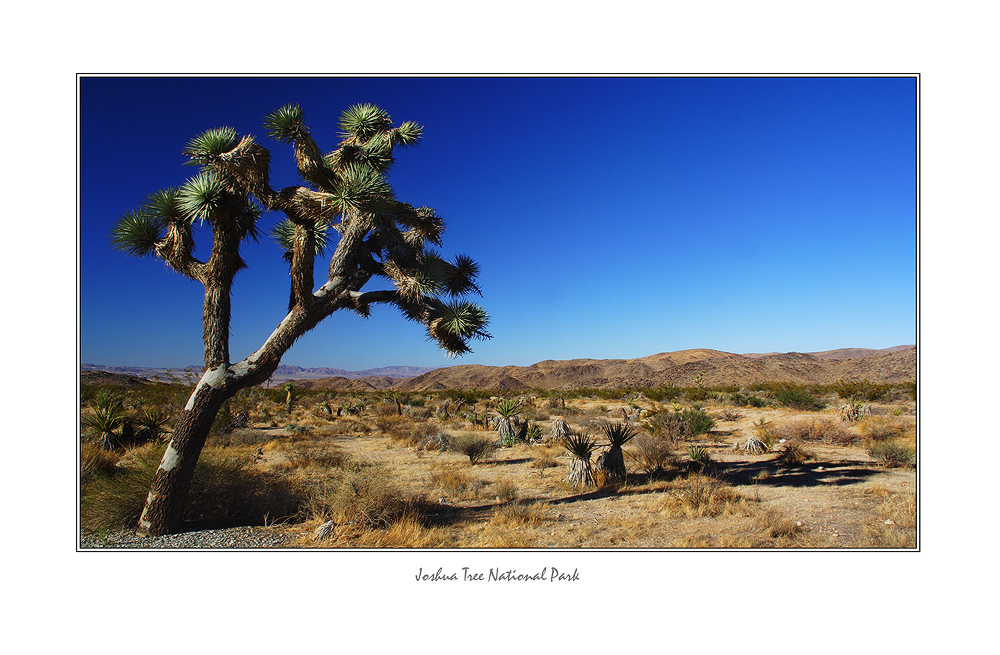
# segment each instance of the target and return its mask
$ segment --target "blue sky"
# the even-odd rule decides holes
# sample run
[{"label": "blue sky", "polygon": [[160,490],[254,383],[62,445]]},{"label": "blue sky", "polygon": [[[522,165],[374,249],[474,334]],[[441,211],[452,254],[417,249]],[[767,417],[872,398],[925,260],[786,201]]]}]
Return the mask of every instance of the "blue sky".
[{"label": "blue sky", "polygon": [[[473,343],[474,354],[447,360],[418,326],[381,306],[365,321],[352,314],[335,315],[301,339],[285,356],[284,364],[360,369],[400,364],[438,366],[460,363],[528,365],[544,359],[628,358],[690,348],[710,348],[732,352],[814,351],[845,347],[885,347],[916,342],[916,81],[908,78],[80,78],[80,358],[86,363],[181,367],[201,362],[201,286],[172,273],[158,260],[125,258],[108,248],[108,230],[119,215],[136,207],[151,191],[181,184],[194,173],[180,153],[187,140],[208,128],[226,126],[257,135],[272,149],[272,186],[297,184],[290,148],[266,139],[260,126],[263,115],[290,101],[302,105],[315,140],[325,152],[337,145],[337,117],[350,105],[368,101],[386,109],[397,123],[410,119],[426,126],[420,146],[399,152],[391,181],[400,200],[433,207],[447,220],[443,254],[468,254],[481,264],[482,303],[491,316],[492,341]],[[231,351],[235,360],[252,353],[283,318],[287,303],[287,270],[277,246],[265,238],[243,252],[249,264],[234,284]],[[281,217],[273,213],[261,221],[265,231]]]}]

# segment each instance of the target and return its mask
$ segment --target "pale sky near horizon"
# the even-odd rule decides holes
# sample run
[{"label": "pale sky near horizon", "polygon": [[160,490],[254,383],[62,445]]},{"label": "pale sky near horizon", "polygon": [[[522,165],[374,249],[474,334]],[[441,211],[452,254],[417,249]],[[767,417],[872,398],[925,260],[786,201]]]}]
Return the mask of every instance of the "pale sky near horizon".
[{"label": "pale sky near horizon", "polygon": [[[226,126],[257,135],[272,151],[272,185],[297,184],[290,148],[267,139],[260,125],[264,114],[288,102],[301,104],[318,145],[326,152],[336,146],[338,114],[352,104],[369,101],[386,109],[397,123],[409,119],[426,126],[420,146],[400,152],[390,179],[401,201],[434,207],[447,223],[443,255],[467,254],[481,264],[482,304],[491,316],[492,341],[472,343],[473,354],[446,360],[419,327],[381,306],[365,321],[350,313],[332,317],[297,342],[282,363],[359,370],[393,365],[438,366],[455,364],[528,365],[545,359],[630,358],[695,347],[735,352],[807,352],[849,347],[881,348],[916,343],[916,237],[917,95],[914,77],[720,78],[80,78],[80,84],[80,360],[107,365],[182,367],[201,363],[201,286],[169,271],[159,260],[126,258],[108,248],[108,231],[115,219],[157,189],[181,184],[194,173],[179,153],[189,138],[208,128]],[[249,268],[237,276],[233,291],[232,355],[235,361],[253,352],[285,315],[288,275],[278,247],[267,238],[244,249]],[[281,216],[270,213],[260,222],[265,233]],[[317,280],[322,280],[326,262],[317,262]]]}]

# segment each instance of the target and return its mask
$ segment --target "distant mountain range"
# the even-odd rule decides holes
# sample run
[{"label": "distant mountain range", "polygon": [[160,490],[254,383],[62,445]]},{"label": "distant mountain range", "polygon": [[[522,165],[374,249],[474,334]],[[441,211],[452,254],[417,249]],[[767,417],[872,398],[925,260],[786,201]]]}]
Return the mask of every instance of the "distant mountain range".
[{"label": "distant mountain range", "polygon": [[[801,384],[824,384],[844,380],[896,383],[916,381],[916,347],[911,345],[880,349],[850,348],[810,353],[754,353],[742,355],[707,349],[698,349],[663,353],[636,359],[584,359],[540,362],[530,366],[498,366],[464,365],[436,368],[398,366],[358,371],[290,366],[280,366],[272,379],[272,384],[291,380],[305,388],[336,391],[393,389],[413,392],[474,388],[483,390],[516,391],[531,389],[624,388],[643,388],[663,385],[686,386],[745,386],[766,382],[787,382]],[[131,367],[106,367],[90,364],[82,364],[83,379],[93,383],[112,383],[106,375],[121,376],[121,383],[141,383],[141,378],[166,380],[168,370]],[[201,367],[189,367],[190,371],[174,370],[169,373],[182,379],[187,375],[196,380]]]},{"label": "distant mountain range", "polygon": [[[352,371],[324,367],[314,368],[307,368],[291,365],[279,365],[271,380],[275,383],[290,381],[337,377],[352,379],[371,377],[410,378],[434,370],[434,367],[394,366],[378,368],[361,371]],[[203,369],[203,365],[194,365],[181,368],[161,368],[110,366],[88,363],[82,363],[80,372],[95,371],[169,381],[172,377],[183,381],[189,378],[198,379]]]}]

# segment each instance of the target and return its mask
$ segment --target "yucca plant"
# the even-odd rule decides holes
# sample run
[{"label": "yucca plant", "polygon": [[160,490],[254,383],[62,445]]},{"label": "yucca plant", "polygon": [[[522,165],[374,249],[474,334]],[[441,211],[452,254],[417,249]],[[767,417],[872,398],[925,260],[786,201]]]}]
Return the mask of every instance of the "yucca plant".
[{"label": "yucca plant", "polygon": [[83,417],[84,435],[97,437],[100,447],[107,451],[113,450],[120,445],[120,433],[127,420],[123,409],[118,405],[97,404],[93,409],[92,414]]},{"label": "yucca plant", "polygon": [[597,442],[585,434],[571,435],[562,440],[563,445],[573,458],[569,474],[564,481],[575,489],[579,486],[595,486],[594,477],[590,459]]},{"label": "yucca plant", "polygon": [[687,449],[687,453],[689,460],[688,465],[689,471],[695,471],[702,472],[712,464],[712,460],[707,449],[699,446],[692,446]]},{"label": "yucca plant", "polygon": [[140,429],[142,438],[150,441],[158,439],[167,432],[167,425],[169,418],[167,415],[152,408],[144,407],[137,415],[134,420]]},{"label": "yucca plant", "polygon": [[554,443],[560,443],[567,437],[571,435],[568,425],[564,419],[560,418],[553,421],[550,431],[549,436],[550,441]]},{"label": "yucca plant", "polygon": [[514,399],[503,399],[498,401],[495,410],[499,415],[497,423],[497,430],[499,434],[499,438],[498,442],[500,446],[512,446],[517,440],[517,432],[515,428],[515,418],[521,407],[521,401]]},{"label": "yucca plant", "polygon": [[602,430],[609,442],[610,446],[608,450],[600,456],[598,460],[599,468],[605,471],[607,481],[613,483],[625,483],[627,473],[624,461],[622,446],[632,440],[637,434],[635,428],[627,423],[609,423],[602,426]]}]

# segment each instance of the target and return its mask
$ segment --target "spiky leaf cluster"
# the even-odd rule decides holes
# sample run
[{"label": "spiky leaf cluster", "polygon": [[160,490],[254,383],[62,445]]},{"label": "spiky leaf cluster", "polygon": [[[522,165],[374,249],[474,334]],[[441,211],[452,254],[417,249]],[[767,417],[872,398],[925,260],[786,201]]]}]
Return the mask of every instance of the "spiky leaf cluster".
[{"label": "spiky leaf cluster", "polygon": [[626,423],[609,423],[602,426],[602,430],[612,447],[617,447],[619,448],[627,443],[637,436],[637,432],[634,427]]},{"label": "spiky leaf cluster", "polygon": [[597,445],[597,441],[584,434],[571,434],[563,439],[562,443],[564,447],[574,458],[589,462],[592,454]]}]

